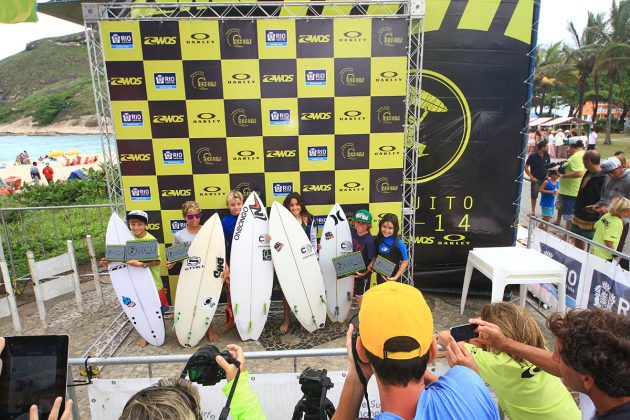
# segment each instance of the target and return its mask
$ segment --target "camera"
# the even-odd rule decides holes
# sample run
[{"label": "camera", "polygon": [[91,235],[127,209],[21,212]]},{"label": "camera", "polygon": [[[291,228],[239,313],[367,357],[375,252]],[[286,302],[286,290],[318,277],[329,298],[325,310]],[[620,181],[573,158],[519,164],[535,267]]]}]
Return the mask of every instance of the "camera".
[{"label": "camera", "polygon": [[544,168],[547,169],[551,169],[557,166],[558,166],[558,171],[560,174],[564,174],[566,172],[566,168],[565,170],[564,165],[567,161],[568,160],[561,160],[563,161],[553,162],[549,163],[544,165]]},{"label": "camera", "polygon": [[213,345],[208,346],[203,346],[190,357],[182,374],[188,373],[190,381],[205,386],[211,386],[226,378],[225,371],[216,363],[215,357],[221,355],[228,363],[238,365],[238,363],[227,350],[220,352],[217,347]]}]

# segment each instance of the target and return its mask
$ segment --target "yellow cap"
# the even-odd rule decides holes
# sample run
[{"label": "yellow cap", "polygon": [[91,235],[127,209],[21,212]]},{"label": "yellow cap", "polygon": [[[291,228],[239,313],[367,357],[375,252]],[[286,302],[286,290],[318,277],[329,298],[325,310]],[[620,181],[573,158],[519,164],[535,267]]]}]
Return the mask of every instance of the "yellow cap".
[{"label": "yellow cap", "polygon": [[[421,292],[412,286],[396,282],[390,281],[369,289],[364,295],[359,313],[359,326],[361,339],[364,347],[372,354],[382,359],[406,360],[425,355],[430,348],[433,338],[433,320],[431,312]],[[399,352],[388,351],[385,344],[390,338],[407,337],[414,339],[420,347],[411,351]]]}]

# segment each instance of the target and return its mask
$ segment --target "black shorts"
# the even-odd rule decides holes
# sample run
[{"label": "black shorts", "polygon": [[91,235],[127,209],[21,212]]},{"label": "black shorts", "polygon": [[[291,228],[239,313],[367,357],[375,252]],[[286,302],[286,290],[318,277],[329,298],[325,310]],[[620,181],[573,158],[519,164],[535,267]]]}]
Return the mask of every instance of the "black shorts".
[{"label": "black shorts", "polygon": [[369,289],[370,283],[370,275],[367,275],[360,278],[358,278],[354,279],[354,295],[358,297],[360,297]]}]

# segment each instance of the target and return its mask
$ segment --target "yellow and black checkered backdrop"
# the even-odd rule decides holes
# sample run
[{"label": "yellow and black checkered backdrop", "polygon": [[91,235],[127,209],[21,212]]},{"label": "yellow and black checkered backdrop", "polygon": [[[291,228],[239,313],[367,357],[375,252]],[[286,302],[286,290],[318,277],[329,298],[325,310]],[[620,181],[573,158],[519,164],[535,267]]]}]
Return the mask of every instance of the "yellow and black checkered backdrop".
[{"label": "yellow and black checkered backdrop", "polygon": [[185,226],[181,213],[182,201],[197,200],[207,216],[216,211],[226,213],[226,194],[234,187],[246,193],[257,190],[269,207],[273,200],[282,201],[289,192],[301,191],[310,211],[323,219],[334,202],[340,203],[348,213],[366,207],[376,216],[390,212],[400,215],[401,205],[407,59],[408,22],[403,18],[382,19],[360,18],[337,20],[312,20],[300,19],[241,21],[194,20],[182,21],[103,21],[101,25],[107,75],[127,210],[142,209],[149,212],[149,230],[163,244],[171,244],[174,233]]}]

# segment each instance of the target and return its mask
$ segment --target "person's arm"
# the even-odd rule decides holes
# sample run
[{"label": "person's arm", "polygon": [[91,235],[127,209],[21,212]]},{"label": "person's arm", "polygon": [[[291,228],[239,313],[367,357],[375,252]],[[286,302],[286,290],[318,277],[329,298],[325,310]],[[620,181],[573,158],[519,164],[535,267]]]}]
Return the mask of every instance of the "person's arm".
[{"label": "person's arm", "polygon": [[387,278],[387,280],[392,281],[397,281],[405,271],[409,264],[409,260],[407,258],[406,260],[402,260],[399,265],[399,268],[395,275],[391,277]]},{"label": "person's arm", "polygon": [[[355,327],[350,323],[346,337],[346,345],[349,361],[347,374],[344,383],[337,408],[331,420],[355,420],[359,414],[362,401],[364,394],[364,389],[356,371],[354,360],[352,354],[352,333]],[[367,383],[369,381],[373,373],[370,365],[362,365],[362,370]]]},{"label": "person's arm", "polygon": [[528,161],[525,166],[525,171],[531,183],[532,182],[538,182],[538,179],[533,176],[530,170],[529,162],[529,158]]},{"label": "person's arm", "polygon": [[549,180],[545,180],[547,181],[543,182],[538,192],[550,194],[553,194],[557,191],[553,190],[547,190],[546,187],[548,187],[549,183]]},{"label": "person's arm", "polygon": [[524,359],[555,376],[561,377],[558,363],[553,360],[553,352],[524,344],[508,338],[504,336],[499,327],[496,325],[477,318],[469,319],[469,322],[479,325],[477,330],[480,336],[476,339],[479,343]]},{"label": "person's arm", "polygon": [[239,369],[241,373],[230,405],[230,415],[233,420],[266,420],[267,418],[263,411],[258,398],[251,388],[248,381],[248,374],[245,370],[245,360],[243,350],[240,346],[232,344],[225,347],[230,351],[233,358],[241,363],[238,369],[235,365],[229,363],[221,356],[216,356],[216,361],[219,366],[225,370],[227,382],[222,389],[227,398],[234,384],[234,380]]},{"label": "person's arm", "polygon": [[584,175],[584,171],[575,171],[571,172],[568,172],[564,174],[562,174],[562,178],[580,178]]}]

